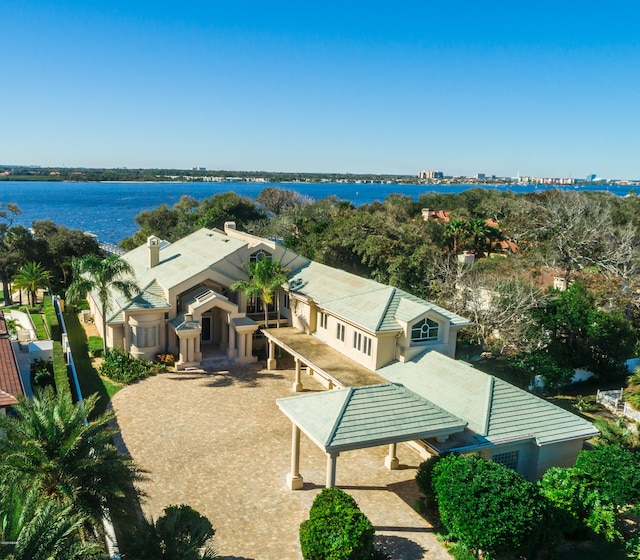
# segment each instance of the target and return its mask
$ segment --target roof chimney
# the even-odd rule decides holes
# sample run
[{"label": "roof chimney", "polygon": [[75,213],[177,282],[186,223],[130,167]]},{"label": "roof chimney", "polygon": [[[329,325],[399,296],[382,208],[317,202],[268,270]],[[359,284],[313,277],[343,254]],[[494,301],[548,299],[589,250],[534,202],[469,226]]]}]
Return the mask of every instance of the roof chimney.
[{"label": "roof chimney", "polygon": [[224,228],[225,232],[228,230],[236,230],[236,222],[234,221],[228,221],[224,223]]},{"label": "roof chimney", "polygon": [[160,239],[155,236],[148,237],[147,243],[149,250],[149,268],[153,268],[159,263]]}]

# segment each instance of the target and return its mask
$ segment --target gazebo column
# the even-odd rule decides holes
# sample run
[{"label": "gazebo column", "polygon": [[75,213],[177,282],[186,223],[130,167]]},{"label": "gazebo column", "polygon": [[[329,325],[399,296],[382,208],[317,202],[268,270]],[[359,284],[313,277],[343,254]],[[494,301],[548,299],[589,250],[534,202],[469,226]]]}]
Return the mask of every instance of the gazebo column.
[{"label": "gazebo column", "polygon": [[396,455],[397,451],[397,444],[392,442],[389,446],[389,454],[385,458],[385,466],[390,470],[394,470],[399,468],[399,461]]},{"label": "gazebo column", "polygon": [[228,345],[227,354],[229,358],[233,358],[237,355],[236,350],[236,334],[234,326],[230,322],[228,330]]},{"label": "gazebo column", "polygon": [[267,362],[267,369],[272,370],[276,369],[277,363],[275,357],[275,344],[273,340],[269,339],[268,344],[268,348],[269,356]]},{"label": "gazebo column", "polygon": [[303,489],[303,479],[299,472],[300,442],[300,428],[294,423],[292,423],[292,443],[291,466],[291,471],[287,476],[287,485],[292,490]]},{"label": "gazebo column", "polygon": [[326,483],[326,487],[329,488],[335,487],[336,483],[336,470],[337,458],[339,455],[339,453],[332,453],[330,451],[327,455],[327,460]]},{"label": "gazebo column", "polygon": [[301,362],[299,358],[294,358],[295,364],[295,379],[292,388],[293,392],[301,392],[303,387],[301,381]]}]

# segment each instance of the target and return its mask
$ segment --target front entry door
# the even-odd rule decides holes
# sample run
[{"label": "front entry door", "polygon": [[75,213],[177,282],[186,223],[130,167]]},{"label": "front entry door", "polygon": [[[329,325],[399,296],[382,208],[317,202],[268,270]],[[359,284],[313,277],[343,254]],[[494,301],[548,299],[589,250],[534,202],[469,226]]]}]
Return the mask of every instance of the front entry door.
[{"label": "front entry door", "polygon": [[211,317],[202,316],[201,333],[201,343],[208,343],[212,342],[212,321]]}]

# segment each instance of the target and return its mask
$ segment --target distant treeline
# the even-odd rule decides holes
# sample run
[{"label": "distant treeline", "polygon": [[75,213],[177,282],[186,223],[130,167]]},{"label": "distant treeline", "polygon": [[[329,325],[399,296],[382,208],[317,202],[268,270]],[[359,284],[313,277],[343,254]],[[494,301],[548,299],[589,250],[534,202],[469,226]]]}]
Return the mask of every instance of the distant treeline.
[{"label": "distant treeline", "polygon": [[129,169],[123,168],[107,169],[52,167],[0,167],[0,180],[23,181],[74,181],[78,182],[109,181],[177,181],[203,181],[215,178],[225,179],[230,178],[242,180],[263,179],[270,182],[310,182],[333,181],[409,182],[416,181],[416,176],[398,175],[352,174],[249,171],[215,170],[194,169],[190,170],[178,169]]}]

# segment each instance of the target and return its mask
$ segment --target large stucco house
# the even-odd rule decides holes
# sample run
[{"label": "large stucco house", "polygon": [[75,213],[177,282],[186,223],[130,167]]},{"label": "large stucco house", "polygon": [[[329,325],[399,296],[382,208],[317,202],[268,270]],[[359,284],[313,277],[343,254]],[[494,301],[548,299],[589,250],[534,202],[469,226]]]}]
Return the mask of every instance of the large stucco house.
[{"label": "large stucco house", "polygon": [[[275,347],[294,357],[296,369],[293,391],[300,391],[303,368],[333,390],[281,399],[277,403],[293,424],[293,455],[298,455],[300,430],[326,451],[329,461],[327,485],[335,482],[335,460],[339,453],[359,447],[390,444],[389,468],[393,468],[395,443],[411,440],[419,448],[434,454],[446,451],[476,452],[508,465],[534,481],[549,467],[572,465],[585,440],[598,433],[590,423],[535,396],[454,359],[458,331],[470,323],[465,318],[398,289],[308,260],[278,243],[236,230],[234,222],[227,222],[223,231],[202,229],[172,244],[155,237],[121,257],[131,264],[141,291],[132,300],[114,292],[107,319],[106,345],[125,349],[138,358],[153,359],[158,353],[171,352],[177,356],[177,369],[194,367],[221,356],[236,362],[254,362],[256,347],[267,348],[269,369],[277,366]],[[276,258],[287,271],[289,278],[269,310],[267,326],[261,302],[229,289],[237,280],[248,280],[247,262]],[[89,302],[97,324],[101,328],[100,302],[90,293]],[[297,464],[292,461],[291,489],[302,486]],[[400,412],[401,401],[411,413]],[[358,401],[365,411],[351,405]]]}]

